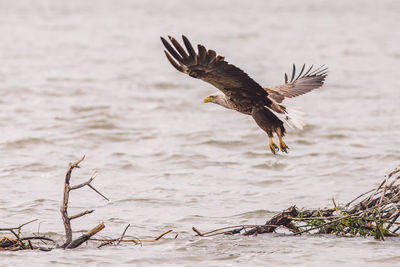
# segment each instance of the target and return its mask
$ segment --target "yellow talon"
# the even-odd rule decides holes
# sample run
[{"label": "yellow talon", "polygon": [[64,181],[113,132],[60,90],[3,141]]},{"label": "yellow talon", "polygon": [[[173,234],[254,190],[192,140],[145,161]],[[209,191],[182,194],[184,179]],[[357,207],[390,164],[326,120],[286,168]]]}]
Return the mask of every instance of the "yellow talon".
[{"label": "yellow talon", "polygon": [[283,137],[279,137],[279,141],[280,149],[282,152],[288,153],[288,151],[287,151],[289,148],[285,143],[282,138]]},{"label": "yellow talon", "polygon": [[275,153],[279,151],[279,150],[278,146],[273,142],[272,137],[269,137],[269,147],[272,153],[275,154],[277,154]]}]

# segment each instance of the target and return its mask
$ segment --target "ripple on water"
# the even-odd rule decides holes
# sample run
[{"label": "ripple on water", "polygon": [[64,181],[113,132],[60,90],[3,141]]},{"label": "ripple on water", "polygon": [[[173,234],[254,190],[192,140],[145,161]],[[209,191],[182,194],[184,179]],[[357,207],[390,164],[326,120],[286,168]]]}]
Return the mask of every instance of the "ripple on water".
[{"label": "ripple on water", "polygon": [[251,219],[256,218],[254,219],[261,218],[267,218],[273,215],[275,215],[276,212],[271,211],[262,209],[258,210],[255,210],[238,214],[230,216],[230,218],[240,218],[245,219],[249,218]]},{"label": "ripple on water", "polygon": [[151,84],[151,86],[156,88],[163,89],[171,89],[171,88],[175,89],[183,86],[182,85],[181,83],[162,82],[155,82]]},{"label": "ripple on water", "polygon": [[213,139],[205,141],[195,144],[198,145],[208,145],[217,147],[222,148],[237,148],[243,146],[247,144],[247,142],[240,141],[236,140],[218,140]]},{"label": "ripple on water", "polygon": [[11,141],[5,143],[5,146],[10,149],[16,149],[27,148],[28,146],[35,145],[48,145],[53,144],[53,142],[49,140],[43,138],[27,137],[28,138],[23,138]]},{"label": "ripple on water", "polygon": [[348,136],[344,134],[334,133],[336,134],[332,134],[322,135],[320,137],[328,139],[343,139],[348,138]]},{"label": "ripple on water", "polygon": [[72,106],[71,109],[73,112],[80,113],[88,113],[94,111],[101,111],[110,110],[110,106],[108,105],[98,105],[84,106],[80,105],[78,106]]},{"label": "ripple on water", "polygon": [[294,140],[295,145],[296,144],[307,145],[312,145],[316,143],[316,142],[309,139],[296,139],[298,140]]},{"label": "ripple on water", "polygon": [[273,161],[275,162],[267,163],[263,163],[252,165],[253,168],[269,170],[283,170],[288,165],[285,163],[279,162]]},{"label": "ripple on water", "polygon": [[241,154],[244,156],[250,158],[258,158],[265,159],[265,154],[266,156],[265,152],[260,152],[250,151],[246,151]]},{"label": "ripple on water", "polygon": [[168,155],[162,160],[164,160],[168,162],[175,162],[178,160],[183,160],[189,162],[196,161],[205,160],[209,157],[207,155],[201,154],[196,153],[196,154],[189,155],[182,153],[176,153]]},{"label": "ripple on water", "polygon": [[139,203],[158,204],[160,203],[165,204],[175,205],[177,204],[176,201],[165,199],[158,199],[154,197],[150,198],[140,197],[129,197],[131,198],[126,198],[118,200],[116,200],[111,203],[108,204],[114,206],[116,205],[117,206],[119,205],[116,203]]},{"label": "ripple on water", "polygon": [[89,129],[106,129],[104,130],[118,129],[118,127],[113,121],[106,119],[100,119],[96,120],[91,120],[89,123],[85,124],[85,127]]},{"label": "ripple on water", "polygon": [[273,179],[266,179],[259,181],[252,181],[248,183],[254,185],[259,186],[266,186],[274,184],[284,183],[285,181],[286,180],[275,178]]}]

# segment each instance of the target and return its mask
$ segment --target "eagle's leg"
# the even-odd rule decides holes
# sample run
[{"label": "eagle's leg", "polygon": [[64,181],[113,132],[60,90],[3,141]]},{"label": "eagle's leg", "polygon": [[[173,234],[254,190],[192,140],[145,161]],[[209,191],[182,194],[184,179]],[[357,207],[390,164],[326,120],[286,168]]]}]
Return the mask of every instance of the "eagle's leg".
[{"label": "eagle's leg", "polygon": [[285,143],[283,140],[282,136],[282,132],[280,128],[278,127],[276,130],[277,136],[278,134],[279,142],[280,150],[283,152],[288,153],[288,151],[287,151],[289,148]]},{"label": "eagle's leg", "polygon": [[279,151],[279,150],[278,146],[274,143],[272,138],[273,138],[272,134],[270,135],[269,136],[269,147],[272,153],[275,154],[277,154],[275,153]]}]

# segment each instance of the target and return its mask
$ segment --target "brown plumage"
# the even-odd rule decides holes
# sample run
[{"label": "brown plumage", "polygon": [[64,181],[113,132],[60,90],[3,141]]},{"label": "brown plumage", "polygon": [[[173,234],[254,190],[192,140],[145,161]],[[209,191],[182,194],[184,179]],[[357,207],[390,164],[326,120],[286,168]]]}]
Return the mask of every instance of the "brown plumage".
[{"label": "brown plumage", "polygon": [[288,77],[285,73],[285,85],[280,85],[267,87],[263,88],[269,93],[269,97],[276,101],[277,103],[281,103],[285,97],[292,98],[309,92],[322,86],[327,75],[327,69],[322,66],[312,71],[313,65],[303,74],[305,67],[305,63],[300,72],[296,78],[294,78],[296,74],[296,68],[294,64],[293,65],[292,76],[289,82]]},{"label": "brown plumage", "polygon": [[288,114],[285,107],[279,104],[286,97],[292,97],[306,93],[322,85],[326,75],[326,69],[322,70],[311,71],[312,67],[303,75],[305,65],[295,79],[295,66],[289,83],[286,78],[285,85],[268,87],[264,88],[247,75],[244,71],[229,63],[221,56],[217,56],[216,52],[212,50],[207,50],[203,45],[198,45],[198,53],[196,53],[188,39],[184,35],[182,37],[186,50],[173,37],[169,36],[170,43],[162,37],[160,38],[166,49],[165,54],[170,63],[179,71],[187,74],[192,77],[200,79],[213,85],[219,89],[223,94],[209,96],[205,98],[204,102],[212,102],[248,115],[251,115],[259,127],[265,131],[269,137],[269,146],[273,154],[280,148],[272,141],[273,133],[278,134],[281,151],[286,152],[288,148],[281,138],[285,135],[285,129],[282,122],[272,111],[283,114],[284,116],[283,120],[290,120],[290,114]]}]

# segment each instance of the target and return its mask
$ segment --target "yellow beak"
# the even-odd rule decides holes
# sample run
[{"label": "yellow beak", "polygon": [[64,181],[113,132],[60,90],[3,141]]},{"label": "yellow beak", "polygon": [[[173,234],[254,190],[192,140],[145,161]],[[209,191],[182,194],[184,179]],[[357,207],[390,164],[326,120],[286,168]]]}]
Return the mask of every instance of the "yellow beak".
[{"label": "yellow beak", "polygon": [[211,98],[212,97],[208,96],[206,97],[205,97],[203,101],[204,103],[211,102]]}]

